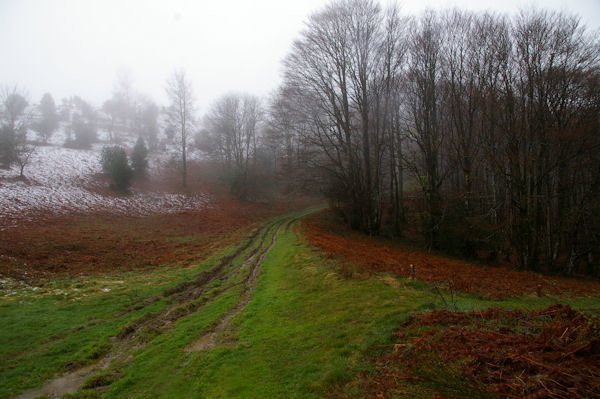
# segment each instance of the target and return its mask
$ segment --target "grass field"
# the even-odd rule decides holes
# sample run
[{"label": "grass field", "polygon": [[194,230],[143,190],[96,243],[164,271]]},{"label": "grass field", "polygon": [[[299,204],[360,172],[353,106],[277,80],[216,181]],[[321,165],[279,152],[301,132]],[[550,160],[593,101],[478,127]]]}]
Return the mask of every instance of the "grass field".
[{"label": "grass field", "polygon": [[[202,257],[185,265],[177,263],[147,270],[74,278],[55,278],[38,288],[15,286],[3,291],[0,303],[0,397],[11,397],[32,388],[43,386],[46,381],[89,365],[81,389],[67,397],[144,398],[150,397],[215,398],[301,398],[375,396],[378,390],[361,383],[380,367],[371,358],[379,356],[395,343],[394,332],[413,313],[451,306],[458,311],[483,310],[493,306],[508,309],[537,309],[561,302],[582,309],[600,308],[598,296],[564,296],[556,295],[513,297],[498,300],[467,293],[438,291],[424,282],[386,273],[372,273],[364,277],[347,277],[340,261],[312,248],[294,221],[303,214],[295,214],[268,220],[247,237]],[[404,386],[412,396],[430,397],[437,392],[474,397],[485,394],[485,388],[463,375],[449,371],[438,379],[416,380]],[[454,391],[448,389],[449,382],[455,385]]]}]

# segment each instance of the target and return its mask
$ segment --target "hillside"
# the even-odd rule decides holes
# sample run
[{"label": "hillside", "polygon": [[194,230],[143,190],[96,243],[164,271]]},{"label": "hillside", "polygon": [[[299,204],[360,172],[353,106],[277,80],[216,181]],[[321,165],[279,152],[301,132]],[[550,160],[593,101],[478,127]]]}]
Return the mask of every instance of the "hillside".
[{"label": "hillside", "polygon": [[[19,171],[17,165],[13,165],[11,169],[0,169],[0,230],[18,226],[21,222],[29,222],[52,216],[79,214],[104,213],[137,216],[200,209],[208,205],[210,198],[207,193],[200,192],[184,193],[175,189],[176,185],[164,189],[165,172],[175,169],[168,164],[175,149],[170,147],[160,152],[151,153],[149,157],[149,176],[140,184],[134,185],[130,193],[126,195],[114,192],[108,189],[109,181],[102,176],[99,158],[100,148],[108,142],[95,144],[91,150],[66,148],[62,145],[65,140],[65,132],[61,130],[54,135],[49,145],[40,145],[36,147],[30,162],[25,169],[25,180],[19,179]],[[191,160],[197,159],[200,155],[192,154]],[[133,143],[125,143],[126,147],[131,148]]]},{"label": "hillside", "polygon": [[[46,249],[44,257],[37,257],[51,274],[34,276],[25,285],[12,278],[1,280],[0,301],[2,320],[0,354],[5,360],[0,368],[0,397],[34,398],[39,396],[80,398],[161,397],[273,397],[319,398],[324,397],[388,398],[401,397],[512,397],[527,393],[539,398],[596,396],[600,369],[597,350],[600,283],[546,278],[547,283],[559,287],[566,282],[580,290],[530,292],[504,291],[497,297],[493,280],[483,281],[477,294],[465,284],[454,287],[431,280],[417,269],[416,278],[403,275],[403,269],[379,271],[368,257],[356,258],[312,243],[324,222],[331,241],[368,253],[367,242],[379,253],[414,259],[416,264],[426,261],[441,271],[454,266],[450,259],[391,247],[364,236],[346,233],[328,213],[315,213],[316,209],[272,218],[255,206],[248,208],[221,203],[221,213],[215,215],[208,209],[191,213],[135,218],[123,222],[118,219],[75,219],[60,227],[61,234],[87,232],[67,254],[76,256],[58,272],[52,268],[64,256],[62,245]],[[174,244],[169,256],[162,258],[158,264],[129,268],[127,258],[117,255],[134,242],[162,246]],[[115,259],[115,267],[90,258],[95,269],[86,269],[83,255],[94,246],[99,234],[117,235],[132,230],[126,247],[103,246],[103,257]],[[144,257],[149,247],[141,247],[139,263],[149,262],[152,256]],[[464,262],[464,267],[481,267]],[[503,368],[491,367],[499,361]]]},{"label": "hillside", "polygon": [[271,399],[401,399],[577,399],[600,398],[600,22],[600,0],[574,1],[462,1],[452,8],[449,1],[316,0],[312,1],[10,1],[0,1],[0,41],[3,51],[0,86],[0,399]]}]

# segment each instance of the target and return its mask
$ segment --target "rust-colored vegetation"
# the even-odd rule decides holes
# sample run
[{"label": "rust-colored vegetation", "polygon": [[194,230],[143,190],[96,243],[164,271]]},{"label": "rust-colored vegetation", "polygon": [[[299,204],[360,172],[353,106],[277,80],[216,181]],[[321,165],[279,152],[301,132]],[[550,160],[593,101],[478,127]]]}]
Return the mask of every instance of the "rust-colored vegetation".
[{"label": "rust-colored vegetation", "polygon": [[290,204],[256,204],[245,203],[212,188],[211,195],[212,199],[207,207],[198,210],[139,217],[116,215],[108,212],[66,217],[52,216],[32,222],[23,223],[18,228],[0,231],[0,274],[23,280],[64,276],[88,275],[146,269],[163,265],[186,264],[200,261],[209,256],[215,249],[229,245],[240,240],[265,217],[284,212]]},{"label": "rust-colored vegetation", "polygon": [[402,325],[393,338],[393,350],[373,359],[376,371],[362,374],[353,384],[366,397],[388,398],[393,394],[410,391],[410,386],[416,384],[428,386],[434,392],[445,396],[458,397],[462,395],[455,391],[459,381],[464,381],[462,396],[470,390],[503,398],[588,398],[600,396],[600,320],[562,305],[555,305],[542,310],[526,312],[491,309],[486,311],[465,313],[442,311],[436,311],[414,315]]},{"label": "rust-colored vegetation", "polygon": [[345,261],[345,271],[358,276],[375,272],[386,272],[405,277],[412,277],[414,267],[414,278],[431,284],[450,286],[453,290],[499,299],[513,296],[532,295],[540,296],[561,294],[578,295],[597,295],[600,291],[600,283],[596,281],[587,281],[549,276],[537,273],[518,271],[506,266],[486,266],[412,249],[384,239],[372,238],[349,229],[330,211],[324,211],[307,218],[303,223],[303,230],[309,243],[323,252],[329,257],[333,256]]},{"label": "rust-colored vegetation", "polygon": [[212,238],[225,235],[230,231],[244,227],[248,228],[251,221],[239,214],[230,214],[222,209],[209,208],[193,212],[145,217],[121,217],[105,215],[53,219],[22,229],[0,232],[0,273],[27,280],[34,278],[58,275],[98,274],[110,271],[124,271],[176,262],[183,263],[202,258],[202,253],[210,250]]}]

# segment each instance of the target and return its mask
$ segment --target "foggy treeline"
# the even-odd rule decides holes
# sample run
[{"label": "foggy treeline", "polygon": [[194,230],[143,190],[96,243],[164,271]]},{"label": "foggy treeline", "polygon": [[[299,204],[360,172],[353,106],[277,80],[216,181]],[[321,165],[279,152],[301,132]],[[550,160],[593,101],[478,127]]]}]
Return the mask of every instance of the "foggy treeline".
[{"label": "foggy treeline", "polygon": [[272,105],[272,118],[289,162],[295,162],[293,169],[315,171],[330,201],[353,227],[370,234],[401,235],[406,228],[418,226],[430,248],[453,251],[468,257],[483,253],[492,258],[502,256],[517,262],[522,269],[598,274],[600,251],[600,161],[600,50],[598,38],[587,31],[577,18],[563,13],[530,10],[511,17],[495,14],[478,14],[455,9],[443,12],[428,11],[415,18],[403,16],[396,8],[383,9],[375,1],[339,0],[311,16],[285,62],[285,81]]},{"label": "foggy treeline", "polygon": [[64,129],[64,145],[68,147],[87,149],[94,143],[99,142],[98,133],[100,129],[107,133],[109,143],[120,144],[128,136],[142,136],[154,148],[158,143],[160,107],[147,96],[133,92],[130,75],[123,75],[117,78],[113,95],[98,108],[77,95],[63,98],[58,104],[50,93],[45,93],[38,103],[34,103],[24,87],[4,85],[0,91],[2,125],[3,131],[2,162],[5,167],[16,160],[16,154],[9,152],[10,147],[6,142],[10,135],[15,142],[21,142],[27,139],[26,132],[32,132],[34,136],[29,138],[31,143],[47,144],[62,125]]},{"label": "foggy treeline", "polygon": [[[37,146],[57,143],[69,148],[89,150],[98,142],[104,145],[103,154],[100,158],[104,172],[110,175],[119,174],[124,180],[115,185],[124,188],[130,185],[129,181],[134,175],[143,176],[147,165],[146,157],[148,148],[155,152],[166,151],[168,144],[175,148],[181,160],[185,160],[187,139],[191,132],[186,119],[182,130],[178,112],[179,95],[191,95],[191,82],[184,80],[186,92],[180,92],[174,84],[186,74],[182,71],[175,71],[167,80],[167,94],[172,103],[168,106],[160,106],[149,97],[135,90],[131,73],[123,68],[118,72],[111,97],[97,107],[76,94],[56,102],[51,93],[45,93],[38,103],[33,102],[25,89],[17,85],[4,85],[0,91],[0,167],[7,168],[16,163],[20,168],[20,178],[26,178],[25,169]],[[107,157],[112,158],[112,154],[119,154],[124,160],[116,173],[108,173]],[[131,166],[127,162],[125,147],[131,147]],[[182,167],[182,186],[186,183],[185,167]],[[58,131],[62,133],[59,138],[54,137]]]},{"label": "foggy treeline", "polygon": [[131,76],[124,72],[117,77],[112,97],[96,108],[76,95],[56,103],[48,93],[34,107],[22,89],[5,87],[1,96],[0,162],[4,167],[18,163],[22,174],[36,143],[26,139],[27,128],[37,133],[37,143],[46,144],[62,123],[68,147],[88,148],[98,140],[98,129],[106,133],[110,145],[122,145],[127,137],[145,141],[151,153],[176,149],[183,187],[187,182],[187,154],[191,147],[202,149],[232,193],[246,200],[262,199],[275,189],[291,195],[308,191],[323,193],[348,224],[370,235],[421,237],[428,247],[463,256],[507,260],[527,270],[600,275],[600,47],[598,37],[581,25],[578,18],[564,13],[531,10],[512,16],[456,10],[427,11],[416,17],[404,16],[397,7],[384,8],[372,0],[336,0],[311,16],[283,62],[284,78],[281,87],[267,100],[249,94],[229,93],[214,101],[201,118],[198,114],[191,82],[183,70],[173,72],[166,85],[170,105],[161,106],[133,89]]}]

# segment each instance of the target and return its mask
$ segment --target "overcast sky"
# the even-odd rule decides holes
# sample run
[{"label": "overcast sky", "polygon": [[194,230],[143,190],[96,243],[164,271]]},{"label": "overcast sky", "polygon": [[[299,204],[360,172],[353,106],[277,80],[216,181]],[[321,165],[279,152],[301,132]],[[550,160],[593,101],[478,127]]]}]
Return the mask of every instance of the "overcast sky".
[{"label": "overcast sky", "polygon": [[[246,92],[262,96],[274,90],[280,82],[281,62],[309,14],[320,9],[328,1],[320,0],[165,0],[161,1],[141,0],[0,0],[0,84],[17,84],[28,91],[31,102],[38,102],[43,92],[50,92],[58,103],[62,97],[77,94],[98,106],[111,95],[117,71],[125,68],[131,72],[134,88],[161,103],[167,102],[164,92],[165,80],[175,68],[185,68],[192,79],[200,113],[206,111],[207,106],[219,96],[231,91]],[[407,0],[398,2],[405,13],[417,13],[427,7],[442,8],[457,6],[474,10],[489,9],[513,14],[532,5],[579,14],[586,26],[597,30],[600,26],[600,0],[545,0],[541,1],[495,0]]]}]

